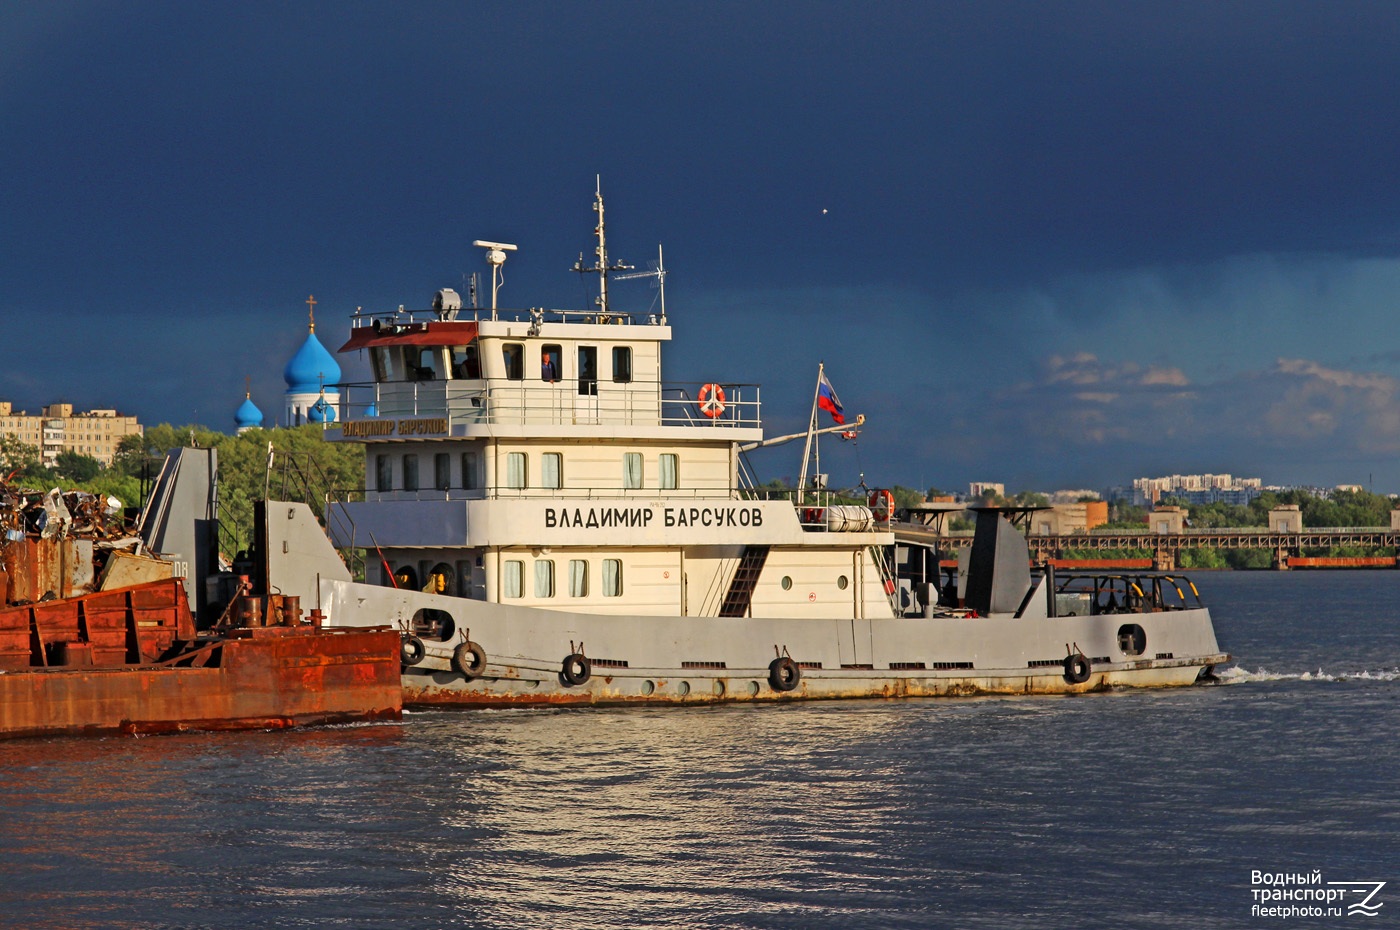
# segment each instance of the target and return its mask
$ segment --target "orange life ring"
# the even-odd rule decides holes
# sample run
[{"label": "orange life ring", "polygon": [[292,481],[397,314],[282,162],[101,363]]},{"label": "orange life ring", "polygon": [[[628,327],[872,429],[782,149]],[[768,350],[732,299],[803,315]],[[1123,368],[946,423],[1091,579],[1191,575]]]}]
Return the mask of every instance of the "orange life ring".
[{"label": "orange life ring", "polygon": [[698,397],[698,403],[701,413],[710,418],[716,418],[724,412],[725,406],[725,395],[722,387],[716,383],[705,383],[700,389]]},{"label": "orange life ring", "polygon": [[877,522],[886,523],[890,522],[893,518],[895,506],[892,492],[887,489],[875,489],[870,492],[868,499],[868,504],[872,511]]}]

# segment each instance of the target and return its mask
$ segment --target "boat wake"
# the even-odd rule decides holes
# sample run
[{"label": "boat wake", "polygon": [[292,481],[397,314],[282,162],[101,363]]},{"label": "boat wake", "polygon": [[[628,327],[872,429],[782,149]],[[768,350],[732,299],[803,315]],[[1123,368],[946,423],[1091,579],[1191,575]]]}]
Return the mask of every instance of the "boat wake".
[{"label": "boat wake", "polygon": [[1329,673],[1322,670],[1298,672],[1276,672],[1261,668],[1255,672],[1237,665],[1216,672],[1221,684],[1231,685],[1260,682],[1292,680],[1330,683],[1356,681],[1374,681],[1387,682],[1400,680],[1400,668]]}]

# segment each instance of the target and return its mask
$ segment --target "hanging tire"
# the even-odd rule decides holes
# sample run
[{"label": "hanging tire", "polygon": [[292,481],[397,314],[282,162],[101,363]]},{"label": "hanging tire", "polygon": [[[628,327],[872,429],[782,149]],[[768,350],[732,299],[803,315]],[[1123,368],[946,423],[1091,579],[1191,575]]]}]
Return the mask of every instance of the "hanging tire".
[{"label": "hanging tire", "polygon": [[1066,657],[1064,661],[1064,678],[1071,684],[1081,684],[1087,681],[1091,674],[1091,662],[1082,654],[1074,654]]},{"label": "hanging tire", "polygon": [[560,676],[566,684],[572,686],[578,686],[586,683],[591,677],[591,661],[585,656],[579,653],[572,653],[563,660]]},{"label": "hanging tire", "polygon": [[789,692],[795,689],[801,681],[801,669],[791,658],[784,656],[775,659],[770,663],[768,680],[771,688],[775,691],[782,693]]},{"label": "hanging tire", "polygon": [[414,635],[408,635],[401,640],[401,663],[406,666],[415,666],[425,657],[426,649],[421,639]]},{"label": "hanging tire", "polygon": [[479,678],[484,672],[487,664],[487,657],[481,646],[471,641],[465,641],[455,647],[451,659],[452,668],[469,681]]}]

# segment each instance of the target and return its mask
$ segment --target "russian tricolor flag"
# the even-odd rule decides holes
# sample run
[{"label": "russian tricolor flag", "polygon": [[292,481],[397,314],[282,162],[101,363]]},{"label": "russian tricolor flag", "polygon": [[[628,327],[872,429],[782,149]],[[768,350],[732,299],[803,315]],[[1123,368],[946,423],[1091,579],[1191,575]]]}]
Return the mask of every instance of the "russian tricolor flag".
[{"label": "russian tricolor flag", "polygon": [[823,370],[819,374],[817,403],[819,407],[829,412],[836,424],[844,424],[843,406],[829,381],[826,377]]}]

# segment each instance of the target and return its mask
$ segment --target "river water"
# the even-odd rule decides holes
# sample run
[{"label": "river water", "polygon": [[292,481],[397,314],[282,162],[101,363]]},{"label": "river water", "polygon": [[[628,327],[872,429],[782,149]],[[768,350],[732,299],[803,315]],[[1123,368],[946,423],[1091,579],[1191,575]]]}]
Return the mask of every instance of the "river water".
[{"label": "river water", "polygon": [[[1400,924],[1400,572],[1199,573],[1194,577],[1214,615],[1220,644],[1238,659],[1220,686],[1079,696],[827,703],[682,709],[437,711],[408,714],[402,724],[337,727],[291,732],[0,743],[0,926],[32,928],[451,927],[513,928],[1286,927]],[[1384,881],[1378,917],[1256,917],[1254,873],[1321,873],[1322,881]]]}]

